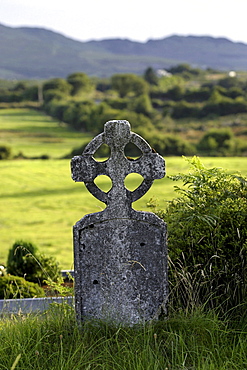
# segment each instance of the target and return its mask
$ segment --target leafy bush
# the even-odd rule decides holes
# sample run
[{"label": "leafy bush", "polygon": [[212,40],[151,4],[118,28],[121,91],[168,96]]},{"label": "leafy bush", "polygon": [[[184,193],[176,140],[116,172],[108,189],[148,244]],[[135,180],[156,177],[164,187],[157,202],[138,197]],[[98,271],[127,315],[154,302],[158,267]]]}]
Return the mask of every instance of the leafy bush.
[{"label": "leafy bush", "polygon": [[199,116],[200,108],[201,110],[200,106],[194,103],[189,103],[183,100],[182,101],[174,105],[173,110],[171,116],[175,119],[179,119],[187,117],[197,117]]},{"label": "leafy bush", "polygon": [[0,160],[4,160],[9,159],[11,158],[12,152],[10,147],[6,145],[0,145]]},{"label": "leafy bush", "polygon": [[9,251],[7,262],[7,271],[8,273],[16,276],[25,277],[26,280],[37,283],[42,283],[44,279],[50,278],[55,281],[59,280],[60,275],[60,271],[58,263],[53,257],[49,257],[42,255],[38,255],[36,246],[32,243],[20,240],[15,242],[12,247]]},{"label": "leafy bush", "polygon": [[221,156],[235,154],[234,151],[234,137],[233,133],[230,129],[226,128],[226,129],[222,128],[224,129],[212,129],[206,132],[201,139],[198,144],[198,149],[205,154],[210,155]]},{"label": "leafy bush", "polygon": [[45,295],[44,291],[38,284],[27,281],[23,278],[17,276],[7,275],[5,276],[0,277],[0,299],[24,298],[42,297],[46,296]]},{"label": "leafy bush", "polygon": [[195,148],[191,144],[177,136],[173,135],[167,135],[159,133],[154,130],[155,131],[148,132],[144,135],[143,135],[150,145],[153,148],[161,155],[191,155],[195,153]]},{"label": "leafy bush", "polygon": [[39,282],[43,282],[45,280],[49,279],[55,282],[57,282],[61,280],[61,272],[59,264],[57,260],[53,257],[44,255],[45,254],[42,254],[38,255],[38,267],[36,271],[34,280]]},{"label": "leafy bush", "polygon": [[61,78],[53,78],[44,83],[43,87],[43,91],[54,90],[54,91],[56,90],[61,92],[67,95],[71,93],[72,87],[67,81]]},{"label": "leafy bush", "polygon": [[241,97],[234,99],[229,98],[225,97],[226,98],[223,98],[218,101],[208,101],[201,110],[200,113],[199,118],[208,116],[214,114],[214,115],[223,116],[232,114],[245,113],[247,112],[247,104],[245,100]]},{"label": "leafy bush", "polygon": [[148,89],[148,85],[146,81],[137,75],[125,73],[126,74],[116,74],[111,77],[111,79],[112,89],[117,91],[119,94],[120,98],[123,98],[129,94],[132,93],[136,96],[138,96],[147,93]]},{"label": "leafy bush", "polygon": [[46,108],[47,110],[46,105],[53,100],[56,101],[60,101],[64,99],[66,99],[67,96],[63,91],[50,89],[51,90],[45,90],[43,94],[45,105],[45,110]]},{"label": "leafy bush", "polygon": [[36,271],[37,267],[36,268],[37,263],[36,259],[35,261],[37,249],[35,245],[29,242],[24,241],[20,240],[14,243],[12,247],[9,251],[7,262],[7,269],[8,273],[13,275],[27,278],[27,280],[32,281]]},{"label": "leafy bush", "polygon": [[78,72],[70,74],[67,78],[67,81],[72,87],[71,95],[76,95],[83,91],[86,92],[90,91],[92,88],[92,83],[90,79],[85,73]]},{"label": "leafy bush", "polygon": [[189,161],[193,172],[170,177],[175,181],[181,180],[184,186],[175,188],[181,196],[169,203],[167,210],[156,212],[168,223],[169,237],[169,255],[171,259],[170,269],[171,285],[174,289],[173,292],[184,308],[190,302],[218,307],[223,304],[224,309],[233,307],[243,302],[246,297],[246,278],[247,266],[246,262],[247,240],[247,180],[239,175],[230,174],[219,168],[206,169],[196,156]]}]

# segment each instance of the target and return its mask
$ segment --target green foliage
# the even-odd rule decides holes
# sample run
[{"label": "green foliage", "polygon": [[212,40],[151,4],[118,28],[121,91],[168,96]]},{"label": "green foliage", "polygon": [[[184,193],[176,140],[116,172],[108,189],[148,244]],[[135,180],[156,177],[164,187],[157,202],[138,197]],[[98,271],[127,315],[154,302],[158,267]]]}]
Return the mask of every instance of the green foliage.
[{"label": "green foliage", "polygon": [[182,100],[182,101],[177,103],[172,106],[171,115],[171,117],[175,119],[179,119],[189,117],[198,117],[198,116],[200,113],[201,108],[199,105],[190,103],[187,102]]},{"label": "green foliage", "polygon": [[26,88],[24,92],[23,93],[23,100],[30,101],[38,101],[39,96],[38,87],[39,86],[33,86]]},{"label": "green foliage", "polygon": [[153,110],[153,109],[149,96],[146,94],[142,94],[132,101],[128,106],[130,109],[138,114],[142,114],[148,116],[150,116]]},{"label": "green foliage", "polygon": [[174,135],[171,135],[161,134],[158,132],[152,131],[154,132],[146,132],[145,138],[148,142],[152,148],[153,148],[160,154],[164,156],[167,155],[193,155],[195,151],[195,148],[190,144],[179,137]]},{"label": "green foliage", "polygon": [[[247,248],[247,180],[239,175],[230,174],[219,168],[205,169],[199,158],[195,157],[188,161],[192,168],[192,172],[170,177],[175,181],[183,181],[183,187],[175,187],[180,196],[169,203],[167,210],[163,212],[158,212],[168,224],[169,234],[169,254],[172,262],[170,272],[172,285],[176,287],[176,298],[180,297],[182,304],[186,306],[189,300],[187,293],[193,291],[196,296],[196,303],[210,305],[215,308],[224,303],[224,309],[230,308],[243,303],[246,298]],[[192,288],[186,290],[184,285],[186,281]]]},{"label": "green foliage", "polygon": [[233,88],[236,87],[242,87],[243,85],[239,80],[237,77],[230,77],[230,76],[219,80],[218,84],[223,87],[227,89]]},{"label": "green foliage", "polygon": [[8,273],[17,276],[25,277],[31,281],[36,271],[36,267],[37,263],[35,260],[37,249],[35,245],[29,242],[24,241],[20,240],[14,243],[12,247],[9,251],[7,262],[7,269]]},{"label": "green foliage", "polygon": [[9,251],[7,262],[7,269],[8,273],[16,276],[25,277],[27,281],[42,283],[45,279],[50,278],[55,281],[59,280],[60,275],[60,271],[58,263],[55,258],[37,254],[37,247],[32,243],[21,240],[15,242],[12,247]]},{"label": "green foliage", "polygon": [[211,94],[211,89],[208,87],[200,87],[202,88],[192,89],[187,89],[184,94],[183,98],[185,101],[192,102],[201,102],[206,101],[210,98]]},{"label": "green foliage", "polygon": [[158,85],[158,79],[157,75],[153,69],[152,67],[148,67],[145,71],[143,76],[145,81],[151,85]]},{"label": "green foliage", "polygon": [[67,78],[67,82],[71,85],[72,85],[72,89],[71,93],[72,95],[76,95],[83,91],[87,92],[92,88],[92,84],[90,78],[84,73],[78,72],[70,74]]},{"label": "green foliage", "polygon": [[13,102],[18,102],[22,101],[22,92],[17,91],[17,92],[2,88],[1,90],[0,88],[0,102],[4,102],[8,103]]},{"label": "green foliage", "polygon": [[181,75],[183,78],[187,79],[191,79],[191,78],[199,75],[202,74],[202,70],[201,70],[197,68],[192,68],[189,64],[183,63],[176,66],[170,68],[168,71],[173,74],[177,75]]},{"label": "green foliage", "polygon": [[63,121],[67,123],[73,128],[79,131],[90,132],[95,132],[94,128],[95,122],[91,122],[92,112],[96,109],[96,105],[91,101],[85,100],[87,101],[78,101],[80,102],[73,101],[69,101],[66,106],[63,110]]},{"label": "green foliage", "polygon": [[96,86],[96,90],[101,92],[105,92],[111,89],[111,85],[109,79],[97,79]]},{"label": "green foliage", "polygon": [[57,90],[61,92],[61,93],[70,94],[72,87],[65,79],[59,78],[53,78],[44,83],[43,88],[43,90],[44,92],[48,90]]},{"label": "green foliage", "polygon": [[198,148],[199,148],[201,152],[203,152],[208,155],[214,155],[221,156],[235,154],[234,152],[235,148],[234,141],[234,136],[231,130],[229,129],[211,129],[205,133],[198,144]]},{"label": "green foliage", "polygon": [[0,299],[25,298],[42,297],[46,296],[45,295],[44,291],[38,284],[30,282],[26,280],[22,277],[9,275],[5,275],[5,276],[0,277]]},{"label": "green foliage", "polygon": [[180,85],[178,86],[183,86],[185,85],[185,81],[182,76],[176,75],[172,75],[168,77],[164,76],[159,79],[158,88],[154,87],[152,88],[151,93],[152,95],[153,93],[160,94],[165,93],[169,90],[175,86]]},{"label": "green foliage", "polygon": [[38,257],[37,264],[38,262],[38,267],[35,274],[35,281],[42,282],[47,279],[56,283],[61,281],[61,271],[60,266],[58,262],[55,257],[44,255],[46,254],[39,254]]},{"label": "green foliage", "polygon": [[16,91],[20,92],[21,91],[25,91],[27,87],[26,83],[22,81],[18,82],[12,89],[12,91]]},{"label": "green foliage", "polygon": [[60,101],[66,98],[66,93],[57,89],[49,89],[44,91],[43,96],[45,105],[44,106],[46,111],[47,109],[47,103],[51,102],[53,100],[55,101],[55,105],[57,101]]},{"label": "green foliage", "polygon": [[129,104],[129,99],[127,98],[108,98],[104,100],[104,104],[105,103],[109,106],[114,109],[121,110],[126,110]]},{"label": "green foliage", "polygon": [[183,98],[185,91],[184,87],[180,85],[175,85],[175,86],[168,90],[166,94],[166,97],[171,100],[175,101],[179,101]]},{"label": "green foliage", "polygon": [[148,87],[147,88],[147,83],[140,77],[136,75],[132,74],[117,74],[112,76],[111,80],[112,88],[118,92],[120,97],[123,98],[129,94],[129,93],[133,93],[136,97],[137,96],[147,93]]},{"label": "green foliage", "polygon": [[12,152],[11,147],[10,147],[7,145],[0,145],[0,160],[3,160],[10,159],[12,155]]}]

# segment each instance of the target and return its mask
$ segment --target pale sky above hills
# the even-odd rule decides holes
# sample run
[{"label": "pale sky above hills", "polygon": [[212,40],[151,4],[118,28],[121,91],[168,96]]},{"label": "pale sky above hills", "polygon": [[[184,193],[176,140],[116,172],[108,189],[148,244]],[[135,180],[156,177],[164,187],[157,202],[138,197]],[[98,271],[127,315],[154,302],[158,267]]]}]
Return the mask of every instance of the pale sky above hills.
[{"label": "pale sky above hills", "polygon": [[66,36],[82,41],[86,41],[94,39],[119,38],[125,38],[143,42],[149,39],[160,39],[174,34],[183,35],[207,35],[215,37],[225,37],[233,41],[247,43],[247,33],[246,20],[247,0],[236,0],[232,1],[226,0],[153,0],[149,1],[139,0],[126,0],[122,1],[112,0],[17,0],[0,0],[0,23],[11,27],[24,26],[32,26],[46,28],[61,33]]}]

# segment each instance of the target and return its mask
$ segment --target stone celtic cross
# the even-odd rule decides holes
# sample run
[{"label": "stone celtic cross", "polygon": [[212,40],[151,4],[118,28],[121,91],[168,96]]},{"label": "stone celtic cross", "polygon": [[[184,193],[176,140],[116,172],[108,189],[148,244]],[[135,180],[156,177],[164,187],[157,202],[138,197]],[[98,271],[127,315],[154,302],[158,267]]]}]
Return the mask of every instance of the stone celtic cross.
[{"label": "stone celtic cross", "polygon": [[[165,309],[165,303],[167,296],[167,259],[166,236],[166,224],[153,213],[136,211],[131,207],[132,203],[144,195],[151,186],[154,180],[164,177],[165,173],[164,159],[152,150],[148,143],[140,136],[130,131],[130,124],[126,121],[110,121],[105,124],[103,133],[95,137],[87,146],[81,156],[74,157],[71,162],[72,176],[74,181],[84,182],[88,190],[98,199],[106,204],[105,210],[84,216],[74,227],[75,294],[76,310],[78,319],[90,317],[112,321],[116,323],[133,324],[149,320],[158,316],[160,311]],[[143,178],[143,182],[134,192],[127,189],[124,184],[125,177],[131,173],[139,173]],[[102,144],[106,144],[110,147],[111,153],[109,159],[104,162],[97,162],[93,156],[97,150]],[[112,181],[112,187],[107,193],[98,188],[94,181],[96,177],[101,175],[108,175]],[[125,156],[124,149],[129,142],[135,144],[142,153],[141,157],[135,160],[130,160]]]}]

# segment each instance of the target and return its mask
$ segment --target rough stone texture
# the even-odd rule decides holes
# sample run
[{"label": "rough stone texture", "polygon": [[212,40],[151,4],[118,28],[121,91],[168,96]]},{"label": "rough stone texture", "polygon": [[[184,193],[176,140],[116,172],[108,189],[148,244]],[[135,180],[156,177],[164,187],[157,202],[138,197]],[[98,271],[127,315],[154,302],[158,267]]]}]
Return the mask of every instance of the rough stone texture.
[{"label": "rough stone texture", "polygon": [[[130,124],[126,121],[110,121],[105,124],[104,133],[97,136],[89,143],[81,156],[74,157],[71,162],[73,180],[84,182],[88,190],[97,198],[106,204],[106,209],[101,212],[87,215],[77,222],[74,228],[75,293],[75,305],[78,318],[91,317],[132,325],[157,317],[162,307],[164,311],[168,292],[167,269],[166,224],[153,213],[136,211],[132,209],[131,204],[145,194],[152,184],[154,179],[161,179],[165,174],[164,159],[152,150],[148,143],[138,135],[130,131]],[[143,176],[143,183],[133,192],[125,188],[124,179],[130,173],[137,173]],[[129,160],[124,153],[125,145],[130,142],[134,143],[142,151],[142,156],[136,160]],[[112,181],[112,187],[107,194],[97,187],[93,180],[100,175],[108,175]],[[104,143],[110,146],[111,152],[109,159],[104,162],[97,162],[93,157],[94,153]]]}]

